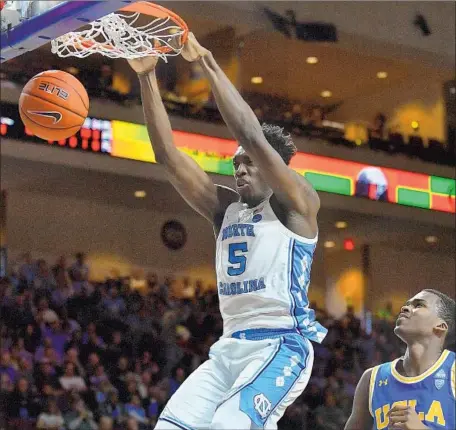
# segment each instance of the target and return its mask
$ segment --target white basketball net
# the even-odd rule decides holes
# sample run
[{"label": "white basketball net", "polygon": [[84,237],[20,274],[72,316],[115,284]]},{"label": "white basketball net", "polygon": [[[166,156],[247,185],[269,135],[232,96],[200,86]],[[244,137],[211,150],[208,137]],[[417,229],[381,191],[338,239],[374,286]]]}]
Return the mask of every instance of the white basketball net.
[{"label": "white basketball net", "polygon": [[[141,14],[137,12],[132,14],[126,14],[112,13],[91,23],[91,28],[81,31],[68,33],[52,41],[52,53],[56,54],[61,57],[76,57],[83,58],[96,53],[112,58],[122,58],[131,59],[149,56],[160,56],[165,62],[167,56],[175,56],[180,54],[182,47],[178,44],[185,31],[170,18],[157,18],[143,26],[133,27]],[[169,52],[163,52],[157,47],[166,47],[170,48]]]}]

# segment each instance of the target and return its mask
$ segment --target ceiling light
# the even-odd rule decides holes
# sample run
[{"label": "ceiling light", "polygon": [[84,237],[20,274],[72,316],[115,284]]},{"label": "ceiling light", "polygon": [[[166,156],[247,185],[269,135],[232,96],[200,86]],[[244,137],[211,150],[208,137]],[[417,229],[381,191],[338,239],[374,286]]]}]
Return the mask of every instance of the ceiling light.
[{"label": "ceiling light", "polygon": [[418,121],[415,121],[415,120],[411,122],[411,126],[413,130],[418,130],[420,126]]},{"label": "ceiling light", "polygon": [[67,72],[73,75],[77,75],[79,72],[79,70],[75,67],[71,66],[66,69]]},{"label": "ceiling light", "polygon": [[323,90],[325,91],[322,91],[320,95],[324,98],[328,98],[332,96],[332,92],[328,90]]},{"label": "ceiling light", "polygon": [[432,244],[437,242],[438,240],[439,239],[435,236],[431,236],[433,235],[430,236],[426,236],[425,238],[426,242]]},{"label": "ceiling light", "polygon": [[309,57],[307,57],[306,62],[309,64],[317,64],[319,60],[318,59],[317,57],[311,56]]},{"label": "ceiling light", "polygon": [[327,248],[334,248],[336,245],[334,241],[325,241],[324,243],[324,247]]},{"label": "ceiling light", "polygon": [[146,197],[147,193],[143,190],[138,190],[134,192],[134,196],[137,198],[142,198]]},{"label": "ceiling light", "polygon": [[251,78],[251,83],[256,84],[262,84],[263,82],[263,78],[260,76],[256,76]]},{"label": "ceiling light", "polygon": [[347,227],[347,222],[343,221],[338,221],[335,223],[335,227],[339,229],[343,229]]},{"label": "ceiling light", "polygon": [[384,71],[381,71],[377,72],[377,78],[382,79],[386,79],[388,77],[388,73]]}]

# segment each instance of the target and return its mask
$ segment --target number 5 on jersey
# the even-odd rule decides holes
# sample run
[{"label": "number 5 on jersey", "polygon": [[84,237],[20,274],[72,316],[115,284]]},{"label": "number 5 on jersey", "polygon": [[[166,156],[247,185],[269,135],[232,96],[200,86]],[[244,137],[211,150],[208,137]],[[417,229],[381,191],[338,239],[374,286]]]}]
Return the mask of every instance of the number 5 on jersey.
[{"label": "number 5 on jersey", "polygon": [[229,276],[236,276],[240,275],[245,272],[247,259],[243,254],[248,252],[247,242],[242,242],[240,243],[233,243],[229,244],[229,254],[228,259],[231,266],[228,267],[227,272]]}]

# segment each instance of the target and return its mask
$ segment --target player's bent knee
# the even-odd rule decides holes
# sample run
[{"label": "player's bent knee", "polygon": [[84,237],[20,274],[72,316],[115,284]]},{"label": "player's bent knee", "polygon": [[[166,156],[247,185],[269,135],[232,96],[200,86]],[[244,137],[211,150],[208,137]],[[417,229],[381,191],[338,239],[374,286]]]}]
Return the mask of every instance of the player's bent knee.
[{"label": "player's bent knee", "polygon": [[241,411],[239,407],[239,403],[240,399],[239,395],[236,395],[219,406],[214,415],[211,425],[211,429],[218,430],[246,429],[256,429],[252,426],[252,422],[248,415]]}]

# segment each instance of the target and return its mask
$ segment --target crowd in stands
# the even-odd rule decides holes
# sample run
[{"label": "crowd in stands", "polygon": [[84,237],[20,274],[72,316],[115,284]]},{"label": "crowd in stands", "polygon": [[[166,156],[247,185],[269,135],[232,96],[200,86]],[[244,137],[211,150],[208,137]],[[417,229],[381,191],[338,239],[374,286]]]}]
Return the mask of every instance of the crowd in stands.
[{"label": "crowd in stands", "polygon": [[[365,147],[390,154],[403,154],[411,158],[416,158],[429,162],[446,165],[455,165],[456,161],[454,143],[446,145],[436,139],[428,139],[427,143],[417,132],[407,136],[387,128],[387,118],[381,112],[374,118],[371,125],[361,127],[362,131],[357,138],[350,135],[343,124],[326,120],[327,115],[336,110],[339,105],[323,106],[302,104],[298,101],[291,101],[278,96],[255,93],[244,93],[243,96],[255,112],[260,121],[270,122],[282,126],[292,134],[309,138],[318,138],[335,145],[340,145],[351,148]],[[126,105],[140,103],[140,89],[137,80],[128,81],[127,90],[116,84],[119,80],[111,65],[103,64],[97,69],[84,67],[85,62],[77,62],[78,67],[66,67],[65,70],[75,75],[85,86],[90,97],[107,99]],[[157,72],[165,105],[169,113],[194,119],[213,122],[223,122],[222,118],[211,96],[206,103],[189,103],[185,94],[179,94],[176,90],[176,76],[168,70],[174,69],[169,65],[160,63]],[[25,69],[20,61],[14,59],[4,65],[0,78],[3,82],[7,81],[23,85],[36,74],[46,69],[61,69],[58,66],[44,63],[28,64]]]},{"label": "crowd in stands", "polygon": [[[152,429],[165,403],[192,371],[208,358],[209,349],[222,333],[222,323],[218,308],[218,299],[215,291],[204,291],[201,283],[185,279],[185,296],[178,297],[171,288],[172,278],[166,278],[162,284],[152,272],[140,283],[129,278],[109,279],[102,283],[90,282],[90,269],[83,254],[78,254],[71,266],[63,256],[52,267],[43,259],[34,261],[29,254],[25,254],[23,260],[12,268],[6,277],[0,280],[0,429],[90,430],[94,429],[143,430]],[[280,429],[292,430],[299,429],[333,430],[342,428],[350,412],[356,385],[364,369],[397,357],[402,349],[392,332],[391,311],[385,311],[373,326],[373,330],[367,330],[349,307],[342,319],[334,319],[314,303],[318,319],[330,330],[322,346],[314,343],[315,357],[313,373],[306,391],[286,412],[279,424]]]}]

